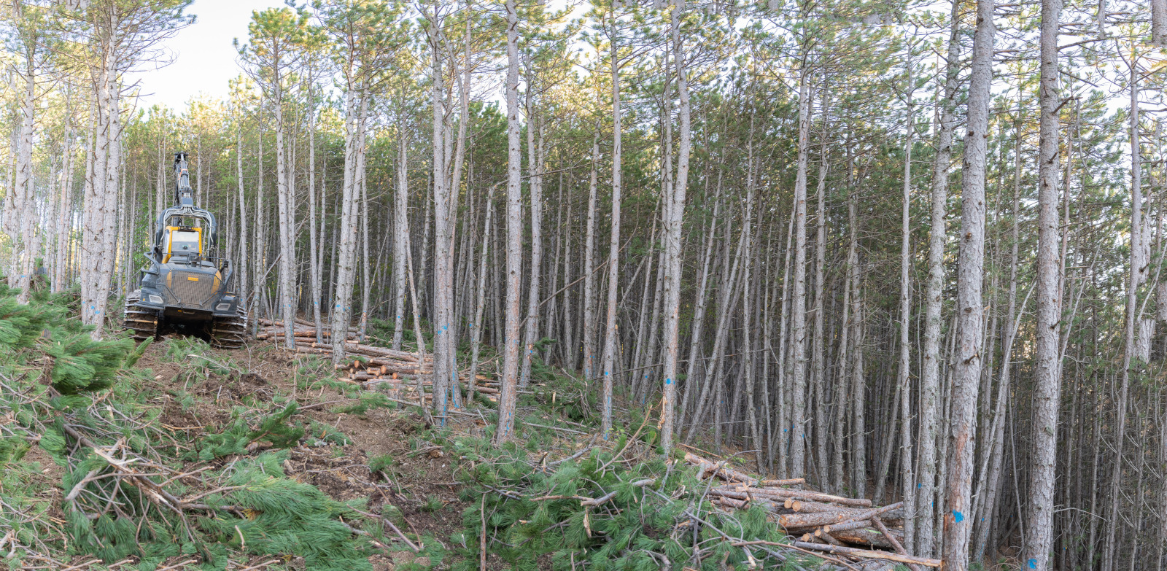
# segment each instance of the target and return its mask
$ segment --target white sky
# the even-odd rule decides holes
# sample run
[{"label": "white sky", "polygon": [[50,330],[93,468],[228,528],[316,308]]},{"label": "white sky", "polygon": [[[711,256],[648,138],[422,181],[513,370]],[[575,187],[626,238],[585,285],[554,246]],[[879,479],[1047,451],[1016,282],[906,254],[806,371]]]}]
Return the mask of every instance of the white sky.
[{"label": "white sky", "polygon": [[201,94],[217,98],[225,97],[228,93],[228,80],[241,73],[236,61],[237,53],[232,44],[233,39],[239,38],[240,42],[246,42],[248,33],[247,27],[253,10],[284,6],[283,0],[195,0],[186,13],[198,16],[196,23],[181,30],[164,45],[174,59],[170,65],[158,70],[151,69],[140,71],[134,79],[141,81],[142,97],[138,105],[141,109],[156,104],[179,110],[191,99]]}]

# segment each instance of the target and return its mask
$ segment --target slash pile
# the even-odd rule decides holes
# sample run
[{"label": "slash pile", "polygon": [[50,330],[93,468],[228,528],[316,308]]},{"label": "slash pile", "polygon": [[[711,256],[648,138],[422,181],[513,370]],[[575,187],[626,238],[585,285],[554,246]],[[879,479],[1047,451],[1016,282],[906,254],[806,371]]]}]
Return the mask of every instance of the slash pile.
[{"label": "slash pile", "polygon": [[914,570],[943,567],[940,560],[911,556],[903,546],[903,517],[902,502],[875,508],[870,500],[843,497],[791,487],[803,487],[804,479],[772,480],[761,479],[686,452],[685,461],[698,467],[700,479],[717,478],[725,483],[710,488],[708,493],[715,505],[736,510],[760,505],[773,514],[773,519],[794,541],[791,545],[804,550],[829,553],[841,558],[873,563],[876,559],[883,562],[904,564]]}]

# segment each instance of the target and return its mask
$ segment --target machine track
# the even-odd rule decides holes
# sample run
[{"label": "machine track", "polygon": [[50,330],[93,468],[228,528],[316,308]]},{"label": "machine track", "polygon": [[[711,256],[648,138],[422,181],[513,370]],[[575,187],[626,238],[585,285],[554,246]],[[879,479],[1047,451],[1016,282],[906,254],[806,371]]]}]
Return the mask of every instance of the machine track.
[{"label": "machine track", "polygon": [[242,347],[247,337],[247,312],[241,307],[236,310],[236,316],[224,318],[216,318],[212,321],[210,329],[210,344],[215,348],[234,349]]},{"label": "machine track", "polygon": [[149,339],[154,339],[158,332],[159,319],[154,311],[141,309],[136,305],[140,300],[140,290],[136,290],[127,295],[124,311],[124,327],[132,331],[134,340],[139,342]]}]

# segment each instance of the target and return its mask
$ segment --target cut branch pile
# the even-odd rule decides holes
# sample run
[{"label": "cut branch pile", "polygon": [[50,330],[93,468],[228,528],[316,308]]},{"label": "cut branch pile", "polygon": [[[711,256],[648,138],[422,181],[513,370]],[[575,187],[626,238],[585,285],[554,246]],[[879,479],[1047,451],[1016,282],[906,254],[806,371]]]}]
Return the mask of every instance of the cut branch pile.
[{"label": "cut branch pile", "polygon": [[753,505],[761,506],[774,515],[774,520],[792,538],[794,547],[860,561],[881,560],[905,564],[916,571],[925,567],[941,568],[941,560],[911,556],[904,548],[902,502],[875,508],[869,499],[844,497],[789,487],[806,485],[804,479],[772,480],[761,479],[727,467],[724,462],[714,462],[686,452],[685,461],[698,467],[700,479],[718,478],[724,484],[709,487],[708,494],[715,505],[734,510],[745,509]]}]

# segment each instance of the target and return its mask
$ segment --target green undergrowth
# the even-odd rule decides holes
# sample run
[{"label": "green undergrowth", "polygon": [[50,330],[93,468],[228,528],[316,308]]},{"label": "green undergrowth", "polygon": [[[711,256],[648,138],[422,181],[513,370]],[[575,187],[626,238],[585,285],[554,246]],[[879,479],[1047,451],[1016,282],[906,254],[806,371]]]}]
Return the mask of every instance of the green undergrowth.
[{"label": "green undergrowth", "polygon": [[[458,547],[456,569],[477,569],[484,529],[487,552],[515,570],[553,569],[648,570],[665,568],[722,569],[815,569],[821,561],[778,546],[734,546],[739,541],[788,542],[766,510],[758,508],[730,513],[714,508],[704,494],[712,483],[698,480],[694,469],[682,461],[668,462],[654,445],[655,436],[642,431],[629,446],[629,437],[621,432],[610,449],[596,447],[578,458],[555,462],[547,452],[563,441],[553,431],[520,425],[515,430],[522,438],[499,447],[492,443],[489,430],[484,438],[462,437],[451,440],[446,448],[458,461],[456,476],[464,485],[460,498],[469,505],[463,512],[463,530],[450,539]],[[581,505],[582,498],[602,498],[611,493],[615,495],[598,506]],[[614,459],[616,451],[627,452]],[[634,458],[630,450],[640,450]]]},{"label": "green undergrowth", "polygon": [[[190,412],[196,408],[195,386],[212,375],[237,378],[245,369],[194,338],[172,338],[159,350],[165,360],[179,365],[181,386],[170,389],[155,384],[152,371],[135,365],[149,344],[136,345],[121,331],[107,329],[104,340],[95,341],[75,317],[76,294],[35,295],[29,304],[19,304],[11,291],[0,285],[0,420],[0,537],[12,537],[4,549],[9,567],[63,568],[79,558],[98,558],[107,565],[133,558],[118,568],[154,569],[176,557],[198,561],[182,568],[227,569],[254,556],[273,557],[292,563],[298,556],[307,569],[355,571],[372,568],[368,559],[375,540],[386,543],[379,522],[363,520],[357,510],[365,506],[334,501],[316,487],[289,477],[284,470],[288,446],[348,444],[347,435],[301,416],[295,402],[277,393],[269,403],[245,399],[231,409],[228,421],[193,433],[164,427],[164,403],[173,398],[178,408]],[[132,482],[112,463],[124,462],[185,507],[177,509]],[[387,401],[352,391],[358,407],[388,406]]]}]

